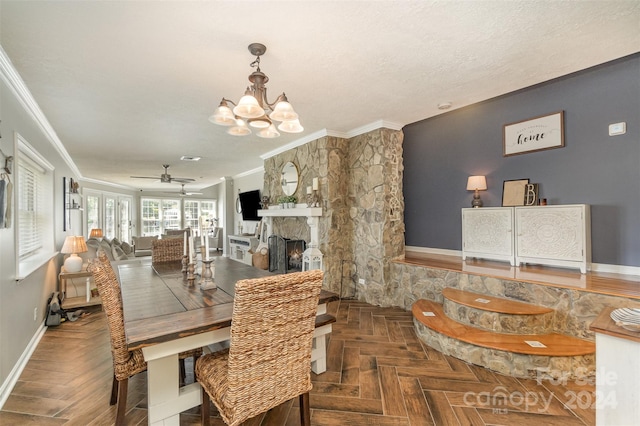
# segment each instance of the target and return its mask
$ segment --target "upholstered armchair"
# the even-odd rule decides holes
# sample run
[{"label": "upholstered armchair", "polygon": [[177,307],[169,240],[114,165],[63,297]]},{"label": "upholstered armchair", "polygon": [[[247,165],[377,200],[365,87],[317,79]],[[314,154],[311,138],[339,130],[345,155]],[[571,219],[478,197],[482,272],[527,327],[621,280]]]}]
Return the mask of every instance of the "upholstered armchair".
[{"label": "upholstered armchair", "polygon": [[209,248],[218,251],[223,249],[224,238],[223,233],[223,228],[219,227],[214,227],[212,232],[209,237]]},{"label": "upholstered armchair", "polygon": [[157,236],[143,236],[139,237],[134,235],[133,240],[134,245],[133,252],[135,257],[148,256],[152,254],[152,245],[153,241],[157,239]]}]

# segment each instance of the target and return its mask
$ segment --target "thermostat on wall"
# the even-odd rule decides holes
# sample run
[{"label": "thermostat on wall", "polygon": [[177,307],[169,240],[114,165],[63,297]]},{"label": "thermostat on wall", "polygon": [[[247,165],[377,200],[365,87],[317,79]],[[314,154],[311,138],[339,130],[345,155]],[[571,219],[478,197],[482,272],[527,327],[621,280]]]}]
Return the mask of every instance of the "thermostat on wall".
[{"label": "thermostat on wall", "polygon": [[626,122],[619,122],[621,123],[617,123],[611,124],[609,126],[609,136],[619,135],[627,133],[626,132]]}]

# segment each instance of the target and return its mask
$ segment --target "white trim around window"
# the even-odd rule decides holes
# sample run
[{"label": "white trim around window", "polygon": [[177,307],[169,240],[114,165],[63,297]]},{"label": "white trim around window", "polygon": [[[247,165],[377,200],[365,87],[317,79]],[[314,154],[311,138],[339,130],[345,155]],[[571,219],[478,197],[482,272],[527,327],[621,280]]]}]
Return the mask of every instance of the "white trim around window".
[{"label": "white trim around window", "polygon": [[14,139],[16,158],[16,166],[14,194],[15,233],[16,249],[15,257],[16,265],[16,280],[22,280],[51,259],[56,253],[54,239],[54,180],[54,166],[40,154],[20,135],[16,133]]}]

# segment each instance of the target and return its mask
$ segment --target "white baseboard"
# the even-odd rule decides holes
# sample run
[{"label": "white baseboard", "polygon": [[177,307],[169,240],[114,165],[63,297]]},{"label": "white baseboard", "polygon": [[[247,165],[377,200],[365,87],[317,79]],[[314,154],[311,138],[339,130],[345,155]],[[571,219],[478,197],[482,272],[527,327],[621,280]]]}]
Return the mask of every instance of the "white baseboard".
[{"label": "white baseboard", "polygon": [[9,374],[7,378],[0,387],[0,411],[8,398],[15,385],[42,337],[47,329],[43,321],[40,326],[36,331],[36,332]]},{"label": "white baseboard", "polygon": [[461,257],[462,255],[462,251],[456,250],[443,249],[412,246],[405,246],[405,252],[411,252],[427,254],[447,255]]},{"label": "white baseboard", "polygon": [[620,265],[604,264],[592,263],[591,268],[592,272],[612,273],[619,274],[640,276],[640,267]]},{"label": "white baseboard", "polygon": [[[591,263],[591,272],[613,273],[618,274],[640,276],[640,267],[620,265],[607,264]],[[427,254],[445,255],[461,257],[462,251],[445,249],[410,246],[405,246],[405,252],[409,252]]]}]

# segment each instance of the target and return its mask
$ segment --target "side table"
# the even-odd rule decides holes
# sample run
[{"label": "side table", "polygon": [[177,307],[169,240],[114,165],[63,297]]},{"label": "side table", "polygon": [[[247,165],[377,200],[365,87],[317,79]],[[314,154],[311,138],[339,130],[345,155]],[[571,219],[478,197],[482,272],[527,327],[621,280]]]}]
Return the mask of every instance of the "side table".
[{"label": "side table", "polygon": [[[75,278],[86,278],[86,300],[79,300],[85,298],[78,297],[70,298],[65,306],[65,307],[86,306],[100,303],[99,297],[91,298],[91,281],[92,273],[87,271],[87,265],[84,264],[80,272],[67,272],[63,265],[59,274],[59,288],[58,290],[62,295],[63,300],[66,299],[67,285],[67,280]],[[92,303],[92,299],[96,299],[94,304]],[[74,306],[66,306],[71,303]]]}]

